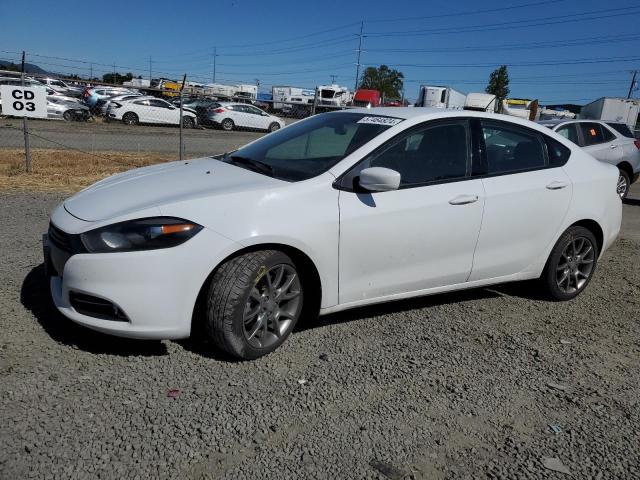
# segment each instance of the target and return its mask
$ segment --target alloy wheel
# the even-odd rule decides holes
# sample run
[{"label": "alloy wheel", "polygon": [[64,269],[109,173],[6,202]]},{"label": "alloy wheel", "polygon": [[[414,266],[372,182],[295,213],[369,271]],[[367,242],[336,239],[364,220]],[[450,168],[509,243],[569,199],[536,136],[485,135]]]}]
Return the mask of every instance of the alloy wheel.
[{"label": "alloy wheel", "polygon": [[618,194],[621,198],[624,198],[628,188],[628,185],[626,177],[624,175],[620,174],[618,179],[617,186],[617,190],[616,190]]},{"label": "alloy wheel", "polygon": [[578,291],[584,287],[588,280],[594,268],[595,252],[594,246],[588,238],[582,237],[575,237],[568,242],[565,247],[558,263],[556,271],[556,281],[559,289],[565,293],[573,293]]},{"label": "alloy wheel", "polygon": [[276,343],[289,330],[300,311],[301,293],[301,285],[299,277],[294,267],[286,264],[280,264],[272,267],[261,275],[252,288],[245,306],[243,317],[244,333],[247,340],[253,347],[264,348]]}]

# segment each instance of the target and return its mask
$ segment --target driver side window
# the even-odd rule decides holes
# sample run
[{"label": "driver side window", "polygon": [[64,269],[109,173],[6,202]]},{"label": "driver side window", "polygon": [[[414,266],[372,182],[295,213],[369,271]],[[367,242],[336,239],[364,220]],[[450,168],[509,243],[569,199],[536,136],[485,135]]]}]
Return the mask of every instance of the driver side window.
[{"label": "driver side window", "polygon": [[423,127],[399,138],[388,147],[379,152],[372,155],[365,163],[364,167],[385,167],[399,172],[401,176],[400,188],[405,187],[417,186],[434,182],[463,178],[467,176],[469,163],[467,125],[467,121],[457,121]]}]

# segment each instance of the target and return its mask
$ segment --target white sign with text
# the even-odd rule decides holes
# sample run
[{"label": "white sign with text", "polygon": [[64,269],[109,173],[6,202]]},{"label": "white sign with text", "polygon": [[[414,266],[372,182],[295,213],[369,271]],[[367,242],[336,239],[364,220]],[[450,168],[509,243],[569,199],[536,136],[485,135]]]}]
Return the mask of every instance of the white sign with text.
[{"label": "white sign with text", "polygon": [[28,86],[0,85],[0,95],[2,102],[2,114],[8,116],[38,118],[47,118],[47,107],[46,88],[38,86]]}]

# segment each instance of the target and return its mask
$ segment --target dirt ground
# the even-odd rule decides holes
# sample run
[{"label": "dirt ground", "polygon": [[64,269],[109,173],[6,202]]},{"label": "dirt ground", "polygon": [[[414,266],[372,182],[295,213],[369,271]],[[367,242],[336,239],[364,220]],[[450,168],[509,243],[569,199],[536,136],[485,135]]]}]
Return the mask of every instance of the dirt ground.
[{"label": "dirt ground", "polygon": [[67,321],[52,307],[42,265],[40,243],[51,210],[64,196],[58,193],[14,191],[0,194],[0,390],[0,478],[47,478],[336,479],[340,478],[397,479],[540,479],[544,478],[625,479],[640,478],[640,192],[637,185],[624,208],[623,230],[617,242],[603,257],[587,290],[573,302],[549,303],[531,283],[513,284],[385,304],[300,322],[299,328],[276,353],[253,362],[236,362],[193,341],[133,342],[98,334]]}]

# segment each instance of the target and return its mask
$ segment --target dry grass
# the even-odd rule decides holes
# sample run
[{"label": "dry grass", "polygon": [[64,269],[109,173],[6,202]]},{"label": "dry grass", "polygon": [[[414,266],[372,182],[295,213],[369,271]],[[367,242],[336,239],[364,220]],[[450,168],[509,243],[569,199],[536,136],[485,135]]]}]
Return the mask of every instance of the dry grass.
[{"label": "dry grass", "polygon": [[68,150],[40,149],[32,149],[31,153],[33,169],[33,173],[27,174],[25,168],[24,151],[19,149],[1,149],[0,154],[0,191],[15,190],[50,191],[75,192],[107,176],[134,168],[175,160],[175,156],[159,154],[132,153],[116,152],[100,152],[99,157]]}]

